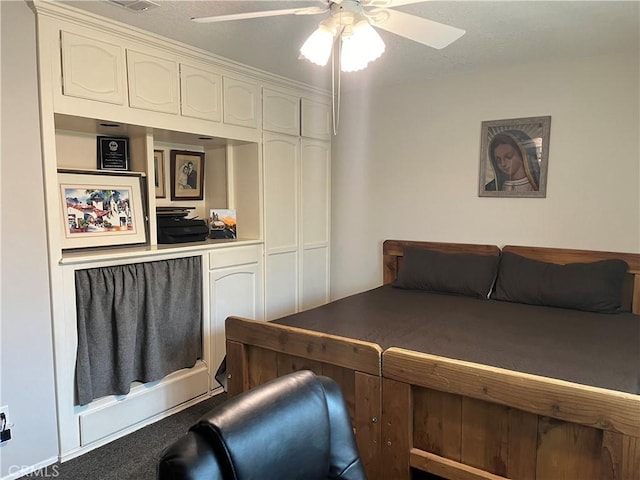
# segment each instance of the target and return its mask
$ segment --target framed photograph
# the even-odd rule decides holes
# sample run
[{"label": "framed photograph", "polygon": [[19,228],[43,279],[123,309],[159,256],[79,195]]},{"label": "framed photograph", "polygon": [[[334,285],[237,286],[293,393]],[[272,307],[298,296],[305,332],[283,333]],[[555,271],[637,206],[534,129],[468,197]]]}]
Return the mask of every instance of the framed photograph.
[{"label": "framed photograph", "polygon": [[117,137],[97,136],[97,169],[128,171],[130,169],[129,156],[129,139],[126,137]]},{"label": "framed photograph", "polygon": [[146,243],[146,226],[142,196],[141,174],[118,175],[84,172],[74,172],[59,170],[58,177],[62,218],[61,230],[62,249],[109,246]]},{"label": "framed photograph", "polygon": [[481,125],[481,144],[479,186],[479,197],[525,197],[542,198],[546,197],[549,144],[551,116],[489,121],[483,121]]},{"label": "framed photograph", "polygon": [[155,184],[155,198],[166,198],[166,192],[165,188],[166,184],[165,170],[164,151],[162,150],[154,150],[154,162]]},{"label": "framed photograph", "polygon": [[171,194],[171,200],[203,200],[204,172],[204,153],[187,151],[171,150],[170,154]]}]

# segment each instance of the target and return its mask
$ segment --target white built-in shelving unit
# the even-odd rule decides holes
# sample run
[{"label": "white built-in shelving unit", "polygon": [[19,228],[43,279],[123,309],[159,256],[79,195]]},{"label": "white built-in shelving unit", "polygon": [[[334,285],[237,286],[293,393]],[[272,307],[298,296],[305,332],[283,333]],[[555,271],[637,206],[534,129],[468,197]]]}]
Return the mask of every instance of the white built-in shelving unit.
[{"label": "white built-in shelving unit", "polygon": [[[69,459],[211,395],[218,388],[213,376],[225,353],[224,320],[229,314],[267,320],[327,302],[329,297],[330,226],[330,152],[331,130],[330,99],[327,92],[251,68],[192,47],[52,1],[36,0],[41,107],[43,162],[46,195],[58,415],[61,459]],[[77,341],[74,272],[79,269],[179,258],[186,256],[202,256],[204,357],[193,368],[182,370],[150,384],[133,385],[130,394],[100,398],[84,406],[76,406],[74,376]],[[96,170],[96,139],[99,135],[128,137],[131,170],[143,175],[146,241],[136,245],[64,250],[61,238],[65,217],[58,181],[58,169]],[[168,205],[193,206],[195,216],[206,219],[210,208],[233,208],[237,211],[238,239],[164,245],[157,242],[155,208]],[[169,200],[169,162],[171,149],[205,153],[205,180],[202,200],[183,202]],[[164,151],[166,198],[155,198],[154,150]]]}]

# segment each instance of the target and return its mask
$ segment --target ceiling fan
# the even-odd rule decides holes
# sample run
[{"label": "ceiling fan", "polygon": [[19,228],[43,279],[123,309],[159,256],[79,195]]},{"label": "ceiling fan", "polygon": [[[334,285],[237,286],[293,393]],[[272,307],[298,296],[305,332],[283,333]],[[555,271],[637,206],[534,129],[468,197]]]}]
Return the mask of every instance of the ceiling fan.
[{"label": "ceiling fan", "polygon": [[400,6],[424,2],[429,0],[315,0],[324,6],[316,6],[252,12],[205,17],[191,18],[193,22],[206,23],[286,15],[303,15],[330,14],[320,22],[318,28],[309,37],[300,49],[301,56],[318,65],[326,65],[336,45],[340,60],[341,70],[347,72],[361,70],[383,53],[385,48],[384,42],[373,26],[436,49],[442,49],[462,36],[465,30],[392,9]]}]

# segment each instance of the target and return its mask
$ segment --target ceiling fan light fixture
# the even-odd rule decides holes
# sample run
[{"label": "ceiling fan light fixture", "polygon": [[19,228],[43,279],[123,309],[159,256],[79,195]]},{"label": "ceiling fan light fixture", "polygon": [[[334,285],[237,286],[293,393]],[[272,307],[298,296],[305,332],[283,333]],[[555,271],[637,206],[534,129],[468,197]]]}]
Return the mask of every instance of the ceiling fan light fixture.
[{"label": "ceiling fan light fixture", "polygon": [[[445,47],[464,34],[464,30],[393,9],[398,6],[425,2],[430,0],[315,0],[324,4],[324,7],[292,8],[190,18],[193,22],[203,23],[238,20],[286,15],[311,15],[328,13],[329,17],[320,22],[319,26],[306,40],[300,49],[299,59],[305,59],[320,66],[326,66],[330,58],[332,71],[333,127],[335,135],[339,117],[340,86],[341,72],[354,72],[366,68],[369,63],[380,57],[385,50],[385,44],[372,25],[391,33],[430,47],[440,49]],[[139,2],[152,0],[108,0],[114,2]]]},{"label": "ceiling fan light fixture", "polygon": [[359,22],[353,26],[350,33],[345,32],[342,36],[341,57],[341,70],[345,72],[354,72],[366,68],[369,63],[380,57],[385,50],[385,45],[381,37],[369,23],[366,19]]},{"label": "ceiling fan light fixture", "polygon": [[313,63],[320,66],[325,66],[330,58],[334,42],[335,30],[322,23],[321,23],[318,28],[310,35],[300,49],[301,55]]}]

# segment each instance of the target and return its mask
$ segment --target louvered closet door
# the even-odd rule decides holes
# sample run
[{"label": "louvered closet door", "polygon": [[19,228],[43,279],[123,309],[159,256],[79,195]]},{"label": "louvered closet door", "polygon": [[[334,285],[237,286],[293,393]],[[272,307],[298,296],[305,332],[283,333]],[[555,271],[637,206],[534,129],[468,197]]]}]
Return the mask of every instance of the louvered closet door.
[{"label": "louvered closet door", "polygon": [[296,312],[298,308],[298,263],[299,225],[298,221],[299,211],[299,182],[300,146],[298,137],[265,133],[263,137],[265,236],[265,272],[266,318],[269,320]]}]

